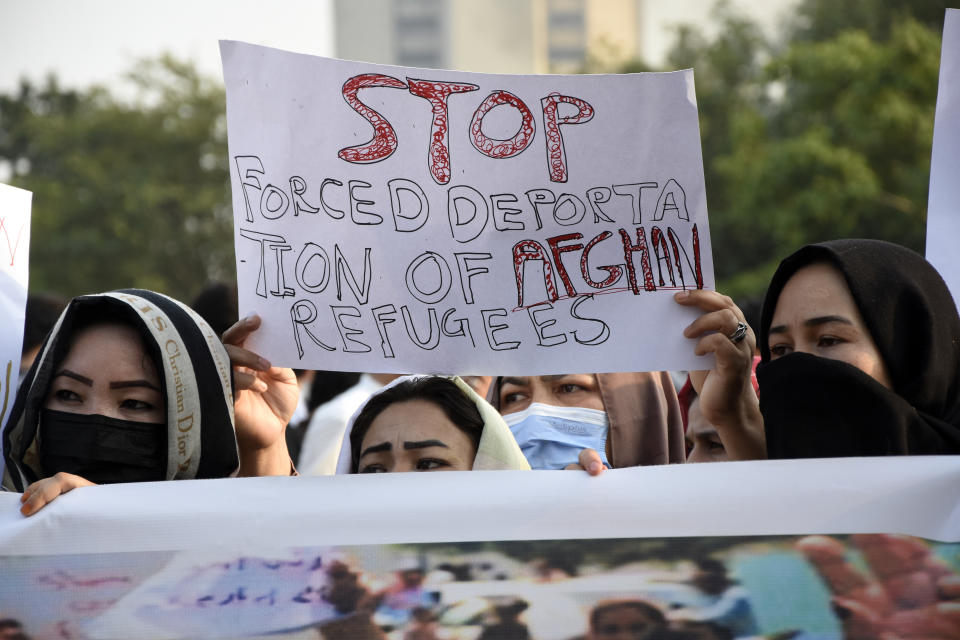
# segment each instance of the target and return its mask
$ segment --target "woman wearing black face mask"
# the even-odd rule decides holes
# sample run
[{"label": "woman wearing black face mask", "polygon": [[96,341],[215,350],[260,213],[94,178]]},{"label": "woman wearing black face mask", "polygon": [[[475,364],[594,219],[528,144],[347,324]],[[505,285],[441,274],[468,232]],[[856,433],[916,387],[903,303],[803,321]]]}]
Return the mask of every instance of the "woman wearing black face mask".
[{"label": "woman wearing black face mask", "polygon": [[686,331],[689,337],[713,330],[699,339],[716,345],[717,367],[704,378],[717,391],[704,406],[732,433],[764,433],[767,457],[778,458],[939,454],[960,454],[960,317],[949,290],[935,269],[919,254],[897,245],[877,240],[846,239],[805,246],[782,261],[771,282],[764,304],[758,342],[762,361],[758,367],[759,405],[736,401],[750,376],[745,367],[753,334],[736,332],[739,310],[726,298],[725,309],[715,309],[722,297],[713,292],[695,292],[678,298],[678,302],[708,311]]},{"label": "woman wearing black face mask", "polygon": [[946,284],[934,268],[919,254],[895,244],[876,240],[846,239],[805,246],[784,260],[773,277],[764,304],[759,334],[762,361],[757,370],[769,458],[910,454],[960,454],[960,316]]},{"label": "woman wearing black face mask", "polygon": [[[189,308],[161,294],[139,290],[125,290],[74,298],[49,335],[35,363],[21,385],[3,436],[5,467],[3,488],[24,492],[24,515],[30,515],[61,493],[91,484],[219,477],[290,473],[282,431],[296,402],[296,383],[290,370],[275,369],[238,345],[225,347],[210,327]],[[239,344],[255,323],[239,323],[227,333]],[[238,399],[235,429],[231,365],[245,365],[248,371],[236,370]],[[280,407],[278,412],[263,411],[268,405]]]}]

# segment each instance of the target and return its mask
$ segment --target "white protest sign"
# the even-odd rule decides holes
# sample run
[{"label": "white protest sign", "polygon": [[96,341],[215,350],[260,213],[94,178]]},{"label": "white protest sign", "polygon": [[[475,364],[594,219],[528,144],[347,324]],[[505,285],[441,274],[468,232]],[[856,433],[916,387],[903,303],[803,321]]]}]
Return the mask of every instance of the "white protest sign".
[{"label": "white protest sign", "polygon": [[960,238],[960,143],[960,10],[947,8],[944,23],[938,95],[936,109],[930,173],[930,183],[927,218],[926,257],[938,270],[948,285],[955,301],[960,305],[960,253],[957,249]]},{"label": "white protest sign", "polygon": [[510,76],[384,66],[326,59],[224,40],[221,44],[226,90],[240,313],[257,312],[265,322],[249,346],[278,364],[304,368],[389,372],[452,372],[468,374],[591,372],[705,368],[680,330],[697,315],[672,301],[676,290],[714,287],[693,71],[628,75]]},{"label": "white protest sign", "polygon": [[[0,333],[0,432],[4,425],[12,405],[18,384],[28,286],[31,192],[0,184],[0,316],[3,320],[3,329]],[[3,459],[0,455],[0,476],[3,469]],[[2,442],[0,442],[0,454],[2,453]]]},{"label": "white protest sign", "polygon": [[[525,619],[543,640],[564,640],[583,631],[591,605],[610,597],[642,598],[667,610],[695,599],[682,566],[711,549],[736,548],[727,563],[741,562],[738,577],[751,592],[762,633],[836,625],[829,595],[795,547],[799,534],[903,533],[953,545],[938,547],[949,562],[960,548],[960,467],[955,456],[932,456],[673,465],[611,470],[596,478],[583,473],[521,472],[460,472],[421,474],[255,478],[102,485],[69,491],[29,519],[18,514],[19,494],[0,494],[0,612],[23,623],[31,637],[138,638],[235,637],[297,629],[313,631],[318,624],[330,640],[358,638],[355,612],[367,593],[382,594],[373,622],[410,631],[410,609],[426,605],[441,613],[440,626],[454,637],[475,637],[480,630],[467,621],[497,598],[521,598],[532,605]],[[536,548],[579,556],[583,574],[545,581],[533,574]],[[477,541],[486,549],[466,579],[451,580],[449,566],[466,562]],[[399,588],[398,574],[413,567],[429,577],[419,588]],[[919,543],[907,543],[912,557],[924,562]],[[633,550],[644,549],[649,566],[639,563]]]}]

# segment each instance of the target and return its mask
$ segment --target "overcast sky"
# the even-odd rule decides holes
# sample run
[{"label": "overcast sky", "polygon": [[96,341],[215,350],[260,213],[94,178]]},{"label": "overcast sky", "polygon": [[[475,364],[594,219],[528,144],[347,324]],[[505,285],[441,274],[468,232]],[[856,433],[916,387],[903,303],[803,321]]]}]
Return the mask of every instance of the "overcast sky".
[{"label": "overcast sky", "polygon": [[[220,78],[218,39],[236,39],[310,54],[333,55],[331,0],[153,0],[0,0],[0,92],[15,88],[21,75],[40,80],[48,71],[55,71],[64,85],[82,87],[93,83],[116,84],[138,57],[153,57],[165,51],[194,60],[203,72]],[[710,30],[709,11],[715,0],[646,0],[644,35],[648,61],[658,63],[672,40],[671,24],[692,21]],[[736,0],[734,4],[749,8],[750,15],[773,31],[784,8],[794,5],[797,0]]]}]

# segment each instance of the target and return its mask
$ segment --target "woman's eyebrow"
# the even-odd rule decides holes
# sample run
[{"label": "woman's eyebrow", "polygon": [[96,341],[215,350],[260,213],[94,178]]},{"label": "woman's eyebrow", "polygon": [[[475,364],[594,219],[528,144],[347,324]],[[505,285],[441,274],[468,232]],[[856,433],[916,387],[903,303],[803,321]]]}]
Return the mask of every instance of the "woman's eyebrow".
[{"label": "woman's eyebrow", "polygon": [[845,317],[837,315],[830,315],[828,316],[824,316],[812,318],[804,321],[804,326],[816,326],[833,322],[836,322],[853,326],[853,322],[849,319]]},{"label": "woman's eyebrow", "polygon": [[68,369],[62,369],[54,375],[54,378],[61,376],[67,377],[75,380],[87,386],[93,386],[93,381],[87,377],[72,371]]},{"label": "woman's eyebrow", "polygon": [[504,377],[501,381],[501,386],[508,384],[523,387],[529,384],[529,378],[508,377]]},{"label": "woman's eyebrow", "polygon": [[119,381],[114,381],[109,383],[109,389],[118,389],[136,387],[144,387],[161,392],[158,387],[146,380],[140,379],[139,380]]},{"label": "woman's eyebrow", "polygon": [[434,440],[414,441],[404,441],[404,450],[410,450],[434,447],[450,448],[446,444],[441,441],[433,439]]},{"label": "woman's eyebrow", "polygon": [[384,442],[379,444],[371,446],[362,451],[359,457],[361,458],[366,455],[371,453],[375,453],[389,451],[391,450],[392,446],[390,442]]},{"label": "woman's eyebrow", "polygon": [[[854,323],[849,319],[843,316],[835,315],[828,315],[811,318],[804,321],[802,325],[809,327],[813,327],[834,322],[854,326]],[[786,325],[777,325],[772,327],[768,330],[768,334],[773,334],[786,333],[787,329]]]}]

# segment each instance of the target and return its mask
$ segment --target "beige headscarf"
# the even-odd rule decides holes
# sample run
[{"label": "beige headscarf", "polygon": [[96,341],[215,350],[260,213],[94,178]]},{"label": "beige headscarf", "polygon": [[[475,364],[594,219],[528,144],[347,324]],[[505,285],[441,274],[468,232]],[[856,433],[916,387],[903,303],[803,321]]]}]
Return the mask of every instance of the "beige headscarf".
[{"label": "beige headscarf", "polygon": [[[530,470],[530,466],[516,442],[511,432],[498,411],[479,395],[459,377],[448,377],[476,405],[484,424],[472,470]],[[337,474],[350,474],[352,453],[350,438],[355,421],[370,399],[360,406],[349,420],[342,443],[336,471]],[[393,381],[372,395],[371,399],[400,382],[424,376],[404,376]]]},{"label": "beige headscarf", "polygon": [[[668,372],[637,372],[633,373],[595,373],[605,409],[609,419],[608,458],[612,467],[617,468],[685,462],[685,449],[683,425],[676,391]],[[487,398],[499,411],[501,378],[496,378],[491,385]]]}]

